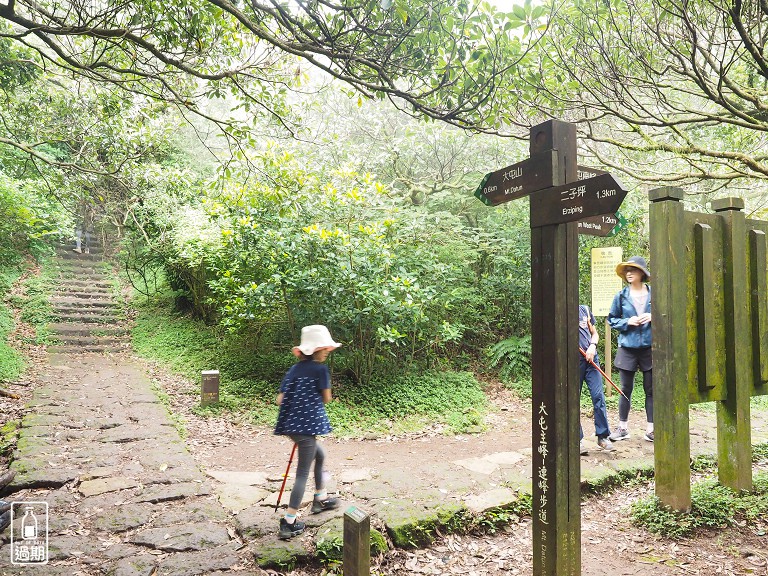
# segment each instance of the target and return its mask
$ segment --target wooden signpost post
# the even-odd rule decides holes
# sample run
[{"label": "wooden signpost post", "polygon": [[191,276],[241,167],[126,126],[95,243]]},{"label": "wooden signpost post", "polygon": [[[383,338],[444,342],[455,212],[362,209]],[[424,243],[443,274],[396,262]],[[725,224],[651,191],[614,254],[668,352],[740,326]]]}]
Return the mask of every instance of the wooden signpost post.
[{"label": "wooden signpost post", "polygon": [[620,184],[607,172],[595,170],[593,176],[579,181],[579,172],[589,171],[577,165],[576,126],[556,119],[530,128],[530,159],[486,176],[476,194],[485,204],[494,205],[528,195],[530,199],[532,287],[532,317],[533,479],[533,575],[538,576],[578,576],[581,572],[579,425],[578,336],[577,330],[578,284],[578,221],[585,218],[615,213],[626,195]]}]

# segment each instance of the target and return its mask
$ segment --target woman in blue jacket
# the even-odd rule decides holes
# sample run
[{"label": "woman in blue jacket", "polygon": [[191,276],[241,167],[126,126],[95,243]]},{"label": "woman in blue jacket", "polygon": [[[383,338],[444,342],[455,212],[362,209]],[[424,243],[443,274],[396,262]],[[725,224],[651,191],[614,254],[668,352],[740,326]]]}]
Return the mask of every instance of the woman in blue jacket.
[{"label": "woman in blue jacket", "polygon": [[[650,277],[645,259],[639,256],[634,256],[617,265],[616,274],[628,283],[614,298],[607,318],[611,328],[619,332],[618,349],[614,364],[619,369],[621,387],[626,397],[631,399],[634,383],[634,377],[638,369],[643,373],[643,387],[646,395],[645,404],[647,424],[644,440],[654,442],[651,336],[651,288],[646,282]],[[630,402],[623,397],[619,397],[619,425],[610,436],[611,441],[623,440],[629,438],[628,421]]]}]

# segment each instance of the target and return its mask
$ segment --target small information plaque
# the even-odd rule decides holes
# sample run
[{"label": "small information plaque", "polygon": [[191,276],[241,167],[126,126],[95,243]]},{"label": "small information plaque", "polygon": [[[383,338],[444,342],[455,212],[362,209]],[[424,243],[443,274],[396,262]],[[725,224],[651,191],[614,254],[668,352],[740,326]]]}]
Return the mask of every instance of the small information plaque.
[{"label": "small information plaque", "polygon": [[201,372],[201,382],[201,406],[204,407],[219,402],[219,370],[207,370]]},{"label": "small information plaque", "polygon": [[623,249],[619,247],[603,247],[591,249],[591,295],[592,311],[595,316],[607,316],[614,298],[623,285],[622,279],[616,273],[616,266],[622,262]]}]

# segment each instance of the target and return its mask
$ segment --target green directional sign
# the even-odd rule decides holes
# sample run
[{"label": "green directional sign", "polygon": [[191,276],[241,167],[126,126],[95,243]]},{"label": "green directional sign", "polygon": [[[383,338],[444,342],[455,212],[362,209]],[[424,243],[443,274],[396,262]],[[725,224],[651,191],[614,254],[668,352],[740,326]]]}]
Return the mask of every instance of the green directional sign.
[{"label": "green directional sign", "polygon": [[612,237],[619,233],[618,232],[627,227],[628,222],[622,214],[618,210],[615,214],[616,218],[618,221],[617,223],[605,237]]}]

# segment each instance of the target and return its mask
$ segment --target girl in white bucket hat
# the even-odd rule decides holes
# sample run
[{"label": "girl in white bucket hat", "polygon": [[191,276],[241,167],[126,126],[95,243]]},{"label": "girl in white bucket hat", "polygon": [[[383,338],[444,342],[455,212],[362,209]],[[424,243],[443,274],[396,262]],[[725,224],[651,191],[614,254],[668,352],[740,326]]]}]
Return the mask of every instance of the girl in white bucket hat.
[{"label": "girl in white bucket hat", "polygon": [[311,466],[314,460],[315,492],[311,512],[316,513],[337,508],[339,504],[338,499],[329,497],[325,488],[323,468],[325,453],[322,447],[317,441],[317,436],[330,433],[331,427],[324,405],[332,400],[331,391],[330,371],[324,363],[330,353],[342,345],[333,340],[327,327],[318,324],[302,327],[300,344],[292,349],[299,361],[284,375],[276,401],[280,407],[274,434],[290,436],[298,449],[298,461],[295,481],[290,496],[286,514],[280,521],[279,535],[280,539],[288,539],[303,532],[306,524],[297,520],[297,512],[303,498]]}]

